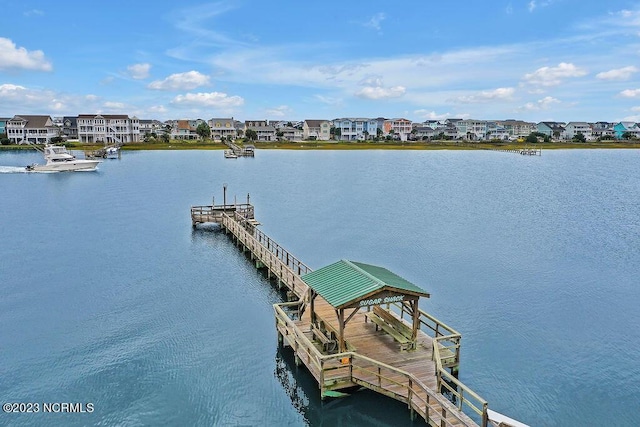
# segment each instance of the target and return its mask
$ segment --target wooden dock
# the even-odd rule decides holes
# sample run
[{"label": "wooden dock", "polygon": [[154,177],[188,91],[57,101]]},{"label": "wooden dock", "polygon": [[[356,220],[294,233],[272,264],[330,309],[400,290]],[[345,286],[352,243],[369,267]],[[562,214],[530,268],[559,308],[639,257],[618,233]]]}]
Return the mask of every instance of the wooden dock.
[{"label": "wooden dock", "polygon": [[[494,412],[489,410],[487,402],[457,379],[461,334],[418,308],[418,298],[427,294],[403,279],[380,267],[343,260],[315,272],[260,230],[247,196],[247,204],[191,206],[192,227],[209,222],[217,223],[240,249],[282,289],[286,290],[288,302],[273,305],[279,344],[292,348],[296,364],[305,366],[318,383],[321,398],[337,396],[356,387],[364,387],[406,403],[412,419],[418,414],[432,427],[463,426],[509,426],[502,415],[501,424],[492,420]],[[381,285],[378,293],[365,295],[338,305],[326,284],[326,277],[330,277],[333,268],[359,275]],[[382,283],[381,277],[393,285]],[[402,288],[402,296],[394,286]]]},{"label": "wooden dock", "polygon": [[251,145],[239,146],[231,142],[224,141],[224,143],[228,148],[224,153],[226,158],[249,157],[255,157],[255,146]]}]

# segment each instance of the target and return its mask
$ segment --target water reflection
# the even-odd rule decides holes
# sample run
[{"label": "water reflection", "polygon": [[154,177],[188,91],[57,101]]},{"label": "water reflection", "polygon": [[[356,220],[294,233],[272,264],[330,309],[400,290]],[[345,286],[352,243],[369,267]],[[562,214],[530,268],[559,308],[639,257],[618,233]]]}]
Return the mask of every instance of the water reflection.
[{"label": "water reflection", "polygon": [[357,389],[349,397],[320,399],[319,386],[314,378],[304,366],[296,367],[293,352],[289,347],[279,347],[276,353],[275,362],[275,374],[296,410],[303,416],[307,424],[311,426],[406,426],[421,425],[425,422],[419,418],[412,422],[408,408],[404,404],[363,388]]}]

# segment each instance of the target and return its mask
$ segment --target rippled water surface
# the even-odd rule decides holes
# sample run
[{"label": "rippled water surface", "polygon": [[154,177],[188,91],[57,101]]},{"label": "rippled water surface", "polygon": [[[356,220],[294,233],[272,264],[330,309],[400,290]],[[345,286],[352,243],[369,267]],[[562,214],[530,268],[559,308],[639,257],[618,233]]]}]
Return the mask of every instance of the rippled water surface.
[{"label": "rippled water surface", "polygon": [[264,231],[314,269],[343,258],[381,265],[422,286],[433,295],[421,307],[463,333],[461,379],[489,401],[489,407],[535,426],[638,425],[640,390],[640,151],[588,150],[544,151],[542,158],[480,151],[258,151],[255,159],[224,159],[221,151],[124,152],[120,160],[105,160],[95,173],[22,174],[21,166],[40,161],[39,154],[0,152],[0,353],[0,396],[4,402],[92,402],[95,410],[85,414],[0,414],[0,425],[20,426],[33,425],[413,425],[404,405],[369,392],[321,403],[314,380],[302,369],[296,369],[289,351],[278,351],[272,305],[282,297],[216,228],[191,229],[188,206],[222,201],[222,184],[228,183],[227,200],[245,201],[248,192]]}]

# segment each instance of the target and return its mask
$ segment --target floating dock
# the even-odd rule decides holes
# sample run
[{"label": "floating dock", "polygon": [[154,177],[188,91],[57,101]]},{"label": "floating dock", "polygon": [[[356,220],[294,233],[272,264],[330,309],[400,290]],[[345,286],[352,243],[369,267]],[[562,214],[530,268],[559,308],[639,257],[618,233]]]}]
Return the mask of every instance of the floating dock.
[{"label": "floating dock", "polygon": [[383,267],[347,260],[341,260],[314,271],[259,229],[254,210],[247,194],[247,203],[227,205],[225,185],[225,204],[191,207],[191,221],[194,228],[203,223],[217,223],[237,246],[281,289],[286,290],[288,302],[273,305],[279,344],[293,349],[296,365],[304,365],[317,381],[321,398],[341,396],[357,387],[364,387],[405,403],[413,420],[418,415],[432,427],[467,426],[507,426],[510,419],[490,410],[486,401],[458,380],[461,334],[419,308],[419,299],[430,297],[426,291]]},{"label": "floating dock", "polygon": [[241,147],[233,143],[229,142],[223,142],[229,147],[224,151],[225,158],[250,157],[255,157],[255,145],[246,145]]}]

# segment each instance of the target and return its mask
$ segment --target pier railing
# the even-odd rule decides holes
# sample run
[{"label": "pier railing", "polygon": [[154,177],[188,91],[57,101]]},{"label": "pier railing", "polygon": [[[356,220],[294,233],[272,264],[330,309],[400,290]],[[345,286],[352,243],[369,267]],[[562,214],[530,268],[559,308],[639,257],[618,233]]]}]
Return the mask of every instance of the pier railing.
[{"label": "pier railing", "polygon": [[[432,337],[433,349],[433,359],[436,364],[437,389],[449,394],[460,410],[466,407],[479,416],[482,421],[481,425],[486,425],[487,409],[487,402],[471,389],[459,380],[446,369],[450,367],[458,367],[460,360],[461,333],[422,310],[419,310],[420,330]],[[394,308],[399,310],[401,319],[406,314],[410,315],[407,307],[401,303],[393,303]]]},{"label": "pier railing", "polygon": [[312,271],[309,267],[282,247],[278,243],[252,224],[244,215],[242,211],[236,211],[234,214],[234,219],[253,235],[256,240],[269,251],[273,253],[277,258],[298,275],[302,275]]},{"label": "pier railing", "polygon": [[[267,267],[269,275],[273,274],[298,298],[305,299],[308,288],[307,284],[299,276],[312,270],[277,244],[270,238],[251,223],[246,217],[242,216],[240,212],[234,211],[231,216],[226,213],[222,213],[220,222],[223,227],[234,235],[242,245],[250,251],[253,259],[254,257],[262,266]],[[269,242],[269,246],[262,243]]]},{"label": "pier railing", "polygon": [[203,223],[207,222],[220,223],[222,218],[222,214],[225,213],[233,216],[236,213],[247,219],[254,219],[254,207],[250,204],[233,204],[214,205],[202,206],[191,206],[191,212],[192,224]]},{"label": "pier railing", "polygon": [[[299,312],[299,302],[274,304],[276,324],[280,340],[294,349],[296,360],[304,363],[320,385],[321,395],[324,396],[326,391],[352,384],[359,385],[388,396],[407,404],[410,410],[417,413],[426,420],[428,424],[444,427],[453,426],[473,426],[477,424],[463,412],[461,408],[454,405],[442,395],[427,386],[410,373],[354,352],[346,352],[329,355],[324,355],[296,324],[290,315]],[[486,422],[482,422],[482,427],[486,427]],[[484,409],[486,415],[486,402]],[[485,415],[482,419],[487,420]]]}]

